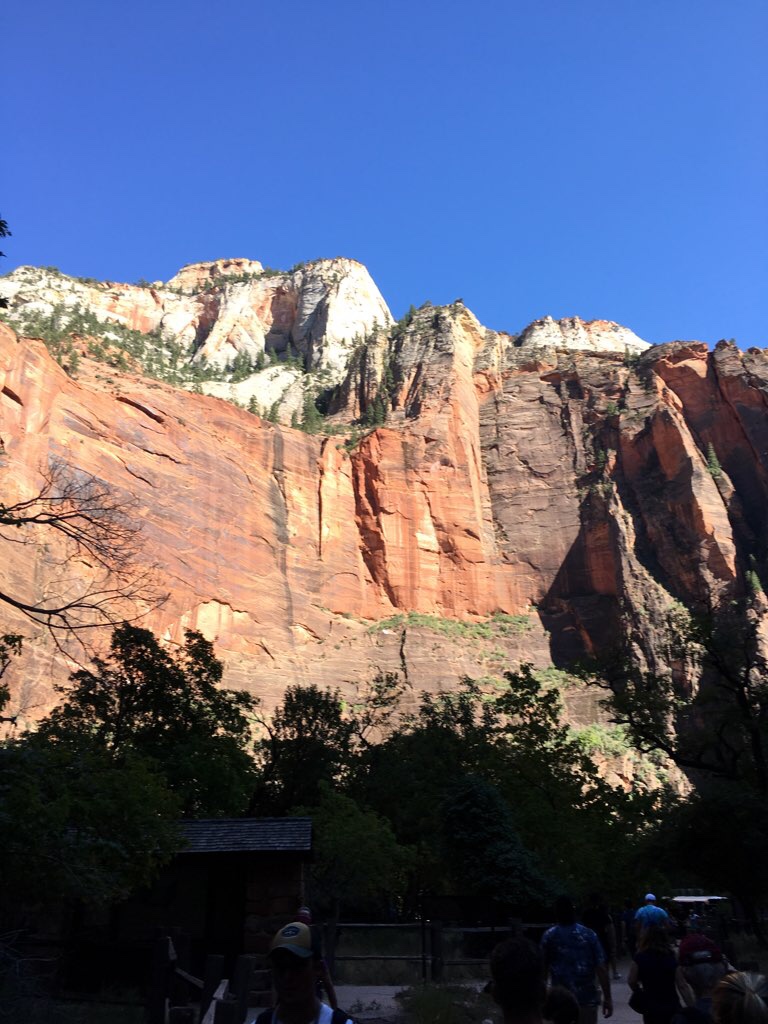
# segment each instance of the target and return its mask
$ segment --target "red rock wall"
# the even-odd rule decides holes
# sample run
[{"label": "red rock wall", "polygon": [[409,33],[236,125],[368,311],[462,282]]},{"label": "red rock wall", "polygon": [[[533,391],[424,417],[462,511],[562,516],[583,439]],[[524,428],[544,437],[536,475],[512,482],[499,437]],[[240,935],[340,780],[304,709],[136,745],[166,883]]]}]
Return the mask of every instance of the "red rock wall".
[{"label": "red rock wall", "polygon": [[[764,560],[761,527],[768,489],[763,357],[724,347],[710,356],[702,346],[665,346],[631,369],[617,356],[573,353],[526,356],[460,311],[406,336],[395,353],[398,385],[388,425],[369,434],[350,455],[339,437],[312,436],[266,423],[235,406],[85,362],[77,381],[55,365],[41,342],[19,340],[0,326],[0,432],[6,448],[0,483],[5,496],[34,494],[41,468],[51,456],[92,473],[137,503],[143,527],[143,565],[153,568],[168,600],[145,617],[146,625],[174,639],[190,626],[216,638],[229,685],[248,687],[273,703],[289,682],[312,681],[351,690],[378,669],[402,671],[416,689],[453,685],[460,676],[497,674],[512,661],[529,658],[542,665],[608,643],[618,623],[619,598],[647,627],[671,600],[712,600],[740,590],[748,555]],[[458,619],[530,612],[529,629],[487,647],[413,628],[370,633],[371,622],[408,610]],[[55,547],[20,547],[8,533],[0,541],[2,587],[38,601],[55,583]],[[69,667],[41,634],[32,636],[13,680],[17,703],[44,708]],[[706,446],[712,443],[725,472],[718,481],[706,469]],[[1,628],[30,633],[25,623],[8,612]]]}]

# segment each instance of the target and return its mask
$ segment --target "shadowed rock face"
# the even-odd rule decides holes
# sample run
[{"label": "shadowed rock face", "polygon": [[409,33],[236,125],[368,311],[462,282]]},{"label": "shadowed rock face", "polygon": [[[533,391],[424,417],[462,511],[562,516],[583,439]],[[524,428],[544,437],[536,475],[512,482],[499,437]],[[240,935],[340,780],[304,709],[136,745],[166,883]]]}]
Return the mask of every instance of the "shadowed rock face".
[{"label": "shadowed rock face", "polygon": [[[338,686],[347,694],[379,670],[401,672],[416,690],[450,687],[463,675],[487,678],[524,659],[542,667],[609,644],[623,608],[650,662],[655,658],[655,631],[671,601],[709,604],[743,591],[745,568],[765,569],[764,519],[768,498],[765,355],[722,344],[712,353],[696,343],[672,343],[627,359],[627,336],[600,324],[599,336],[621,335],[616,350],[545,347],[485,329],[460,302],[448,308],[425,307],[391,337],[382,331],[348,364],[330,417],[340,429],[386,389],[387,422],[354,443],[276,426],[219,399],[190,393],[85,359],[74,381],[51,359],[44,345],[0,327],[0,432],[5,450],[0,470],[3,501],[35,493],[41,467],[55,457],[108,483],[116,494],[134,498],[143,527],[141,560],[153,568],[167,601],[147,613],[144,624],[175,640],[192,627],[215,639],[229,685],[251,689],[272,705],[292,681]],[[37,601],[58,585],[56,539],[24,548],[0,537],[1,588]],[[16,706],[39,715],[71,666],[42,635],[32,637],[12,680]],[[438,633],[428,618],[379,623],[400,612],[470,622],[498,613],[521,617],[489,638],[471,638],[460,625]],[[179,288],[195,288],[213,270],[187,267]],[[1,630],[31,633],[26,623],[7,612]],[[586,325],[562,320],[556,332],[579,339]],[[327,353],[329,316],[311,342]],[[85,579],[91,569],[80,562],[70,568]],[[706,460],[714,455],[722,470],[714,476]],[[300,289],[290,315],[299,323]]]}]

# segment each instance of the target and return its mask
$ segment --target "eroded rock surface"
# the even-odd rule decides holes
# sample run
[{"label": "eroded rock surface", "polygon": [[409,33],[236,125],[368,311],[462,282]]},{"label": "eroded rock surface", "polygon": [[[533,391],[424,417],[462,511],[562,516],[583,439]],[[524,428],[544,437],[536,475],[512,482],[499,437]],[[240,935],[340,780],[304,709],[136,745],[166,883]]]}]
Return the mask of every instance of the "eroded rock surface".
[{"label": "eroded rock surface", "polygon": [[[351,693],[379,670],[399,672],[414,690],[452,687],[464,675],[492,680],[520,660],[544,667],[608,645],[624,615],[651,663],[658,629],[673,602],[710,604],[744,592],[747,566],[765,579],[764,517],[768,501],[765,353],[679,342],[650,349],[617,325],[531,326],[528,343],[484,328],[460,302],[444,308],[424,307],[394,329],[367,272],[353,261],[329,261],[266,278],[246,260],[187,268],[174,280],[180,294],[153,288],[94,286],[94,308],[148,330],[178,313],[178,337],[186,337],[181,309],[208,325],[199,351],[287,338],[343,374],[328,411],[337,435],[311,435],[270,422],[215,397],[195,394],[84,358],[75,380],[54,362],[43,343],[0,327],[0,487],[10,497],[34,494],[41,470],[52,457],[95,476],[136,503],[143,527],[142,565],[153,570],[168,600],[147,612],[146,625],[175,640],[192,627],[215,639],[229,685],[248,688],[273,704],[291,682],[315,682]],[[57,586],[55,546],[22,547],[0,537],[1,587],[37,600]],[[23,675],[13,678],[15,704],[31,714],[52,702],[52,687],[70,667],[40,631],[29,641]],[[4,282],[26,289],[24,302],[51,302],[45,281],[33,295],[31,271],[19,270]],[[385,421],[361,435],[357,421],[379,400]],[[369,344],[347,344],[368,318]],[[30,632],[8,611],[3,629]],[[558,341],[569,333],[587,340],[582,348]],[[489,624],[485,637],[468,629],[477,621]]]}]

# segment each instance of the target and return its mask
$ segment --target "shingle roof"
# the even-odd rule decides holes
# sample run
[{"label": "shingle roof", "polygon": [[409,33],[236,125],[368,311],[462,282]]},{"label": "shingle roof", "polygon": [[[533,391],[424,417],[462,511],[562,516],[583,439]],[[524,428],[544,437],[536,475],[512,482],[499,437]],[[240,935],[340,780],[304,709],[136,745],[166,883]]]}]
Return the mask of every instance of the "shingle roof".
[{"label": "shingle roof", "polygon": [[181,853],[249,852],[310,852],[312,844],[312,818],[217,819],[190,820],[181,822],[181,830],[187,842]]}]

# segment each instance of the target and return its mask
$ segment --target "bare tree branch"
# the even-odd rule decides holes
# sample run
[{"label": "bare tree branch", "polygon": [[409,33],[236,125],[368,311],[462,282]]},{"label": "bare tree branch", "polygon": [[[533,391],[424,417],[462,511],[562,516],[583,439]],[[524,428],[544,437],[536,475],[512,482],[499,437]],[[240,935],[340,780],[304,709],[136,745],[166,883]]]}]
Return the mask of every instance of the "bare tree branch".
[{"label": "bare tree branch", "polygon": [[88,631],[136,619],[164,601],[155,583],[153,568],[142,568],[139,562],[141,521],[137,502],[132,498],[119,495],[107,484],[91,474],[71,468],[61,460],[52,460],[42,475],[42,485],[32,497],[0,505],[0,539],[8,542],[50,547],[49,562],[61,570],[46,584],[45,593],[38,597],[19,596],[6,587],[0,590],[0,603],[14,609],[34,624],[48,631],[58,649],[67,655],[70,640],[83,649]]},{"label": "bare tree branch", "polygon": [[35,527],[47,527],[69,540],[81,556],[87,556],[112,575],[130,571],[137,553],[140,527],[136,520],[137,504],[134,499],[116,496],[109,486],[91,474],[71,469],[61,460],[52,460],[43,476],[42,486],[34,496],[7,506],[0,504],[0,536],[16,540],[20,538],[7,536],[7,528],[28,528],[22,538],[22,542],[33,543],[37,539],[29,530]]}]

